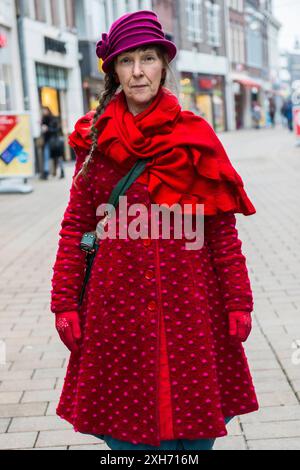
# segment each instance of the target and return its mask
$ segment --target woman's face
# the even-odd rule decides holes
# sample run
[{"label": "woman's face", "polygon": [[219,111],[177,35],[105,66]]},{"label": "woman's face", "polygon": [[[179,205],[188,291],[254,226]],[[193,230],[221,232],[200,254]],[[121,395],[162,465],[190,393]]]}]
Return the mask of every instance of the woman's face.
[{"label": "woman's face", "polygon": [[154,48],[150,47],[144,50],[127,51],[117,56],[115,63],[115,70],[126,97],[129,109],[134,115],[139,113],[149,105],[156,95],[158,91],[162,77],[162,73],[164,69],[162,61]]}]

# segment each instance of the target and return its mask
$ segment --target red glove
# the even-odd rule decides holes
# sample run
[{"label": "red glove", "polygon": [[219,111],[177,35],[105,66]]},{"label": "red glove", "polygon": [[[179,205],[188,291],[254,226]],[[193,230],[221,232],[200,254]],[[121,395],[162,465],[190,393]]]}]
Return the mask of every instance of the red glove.
[{"label": "red glove", "polygon": [[77,311],[71,311],[69,312],[55,313],[56,319],[55,325],[60,337],[63,342],[71,352],[75,353],[79,353],[79,348],[76,340],[81,339],[81,332],[80,325],[79,316]]},{"label": "red glove", "polygon": [[234,311],[229,313],[229,334],[235,339],[242,342],[246,341],[251,331],[252,325],[252,320],[250,312],[242,311]]}]

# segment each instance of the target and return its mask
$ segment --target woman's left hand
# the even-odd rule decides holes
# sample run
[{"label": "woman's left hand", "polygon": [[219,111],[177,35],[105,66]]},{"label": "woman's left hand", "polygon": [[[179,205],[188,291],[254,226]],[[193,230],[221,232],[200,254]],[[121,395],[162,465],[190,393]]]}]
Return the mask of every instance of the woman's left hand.
[{"label": "woman's left hand", "polygon": [[233,311],[229,313],[229,334],[234,338],[242,342],[246,341],[251,331],[252,327],[252,320],[250,312],[242,311]]}]

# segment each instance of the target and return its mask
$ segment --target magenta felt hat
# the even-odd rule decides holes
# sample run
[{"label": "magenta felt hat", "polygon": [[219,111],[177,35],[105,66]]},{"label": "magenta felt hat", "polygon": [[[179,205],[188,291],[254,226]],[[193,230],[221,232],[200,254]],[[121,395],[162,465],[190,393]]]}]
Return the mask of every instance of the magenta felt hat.
[{"label": "magenta felt hat", "polygon": [[121,53],[130,49],[139,47],[144,45],[159,44],[165,47],[170,61],[174,58],[177,52],[176,45],[172,42],[166,39],[161,25],[155,12],[148,10],[141,10],[133,13],[129,13],[122,16],[112,24],[108,34],[103,32],[102,39],[97,42],[96,49],[97,56],[103,60],[102,68],[105,73],[109,71],[109,65],[115,57]]}]

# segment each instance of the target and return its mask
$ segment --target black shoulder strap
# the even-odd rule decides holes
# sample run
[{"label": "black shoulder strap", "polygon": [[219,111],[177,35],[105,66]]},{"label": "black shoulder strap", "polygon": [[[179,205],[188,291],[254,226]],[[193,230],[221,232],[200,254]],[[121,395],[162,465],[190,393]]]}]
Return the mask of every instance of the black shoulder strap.
[{"label": "black shoulder strap", "polygon": [[147,163],[153,159],[151,157],[146,159],[139,159],[131,169],[116,185],[113,189],[111,193],[109,198],[108,203],[114,205],[112,206],[117,207],[119,202],[119,197],[125,193],[136,179],[138,178],[143,171]]}]

